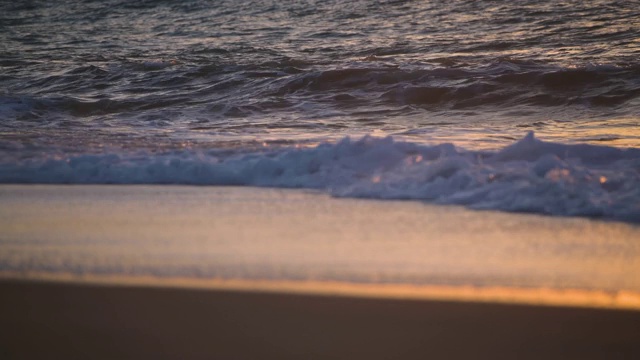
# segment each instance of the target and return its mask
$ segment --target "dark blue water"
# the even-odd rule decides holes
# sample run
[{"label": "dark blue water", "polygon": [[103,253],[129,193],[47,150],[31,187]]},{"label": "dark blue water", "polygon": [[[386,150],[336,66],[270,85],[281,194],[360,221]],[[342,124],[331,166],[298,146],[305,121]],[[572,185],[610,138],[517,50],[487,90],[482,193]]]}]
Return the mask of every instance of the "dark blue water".
[{"label": "dark blue water", "polygon": [[[514,210],[636,219],[640,214],[639,168],[635,150],[622,149],[640,147],[640,3],[633,1],[437,1],[73,1],[66,2],[36,1],[0,1],[0,180],[7,182],[237,184],[326,188],[346,196],[417,198],[512,210],[515,194],[526,194],[517,179],[526,178],[532,190],[528,197],[554,199],[573,188],[589,204],[531,204],[526,201]],[[290,156],[320,143],[333,146],[347,135],[358,139],[364,135],[387,136],[418,150],[400,149],[405,154],[382,164],[384,156],[356,157],[353,164],[366,163],[368,169],[342,173],[319,149],[309,152],[308,168],[293,170]],[[457,165],[419,176],[403,172],[400,183],[380,181],[379,174],[393,173],[405,158],[451,145],[458,147],[441,156],[472,154],[467,166]],[[487,170],[487,160],[511,144],[525,153],[522,143],[544,150],[546,145],[531,137],[523,139],[530,130],[541,140],[570,146],[531,158],[523,155]],[[460,196],[465,190],[485,189],[498,178],[515,187],[497,206],[487,198]],[[342,178],[377,180],[389,188],[363,191],[343,188]],[[447,181],[447,190],[415,190],[420,184]],[[587,156],[575,153],[573,146],[600,145]],[[612,215],[621,200],[626,204],[625,216]],[[214,166],[232,158],[238,163],[223,170]],[[377,152],[387,146],[365,140]],[[454,174],[469,174],[461,180],[450,180]],[[603,179],[619,178],[619,185],[612,185]],[[520,168],[512,164],[515,160],[528,162]]]}]

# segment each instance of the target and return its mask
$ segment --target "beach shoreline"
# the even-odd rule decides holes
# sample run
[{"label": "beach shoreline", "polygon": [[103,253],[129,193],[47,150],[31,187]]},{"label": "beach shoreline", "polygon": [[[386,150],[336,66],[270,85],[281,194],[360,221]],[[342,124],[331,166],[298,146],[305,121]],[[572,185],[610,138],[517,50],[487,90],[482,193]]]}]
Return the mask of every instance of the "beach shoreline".
[{"label": "beach shoreline", "polygon": [[0,360],[77,359],[368,360],[455,359],[640,359],[640,20],[640,7],[631,2],[445,1],[66,1],[0,1],[0,236]]},{"label": "beach shoreline", "polygon": [[165,279],[209,279],[309,283],[398,284],[485,288],[580,290],[609,294],[640,293],[640,249],[636,245],[640,227],[632,224],[585,219],[471,210],[458,206],[442,206],[413,201],[388,201],[338,198],[305,190],[235,187],[119,185],[0,185],[0,272],[19,277],[25,274],[60,276],[126,279],[136,278]]},{"label": "beach shoreline", "polygon": [[1,185],[0,190],[0,264],[0,357],[4,359],[177,359],[428,359],[626,359],[640,356],[640,316],[637,240],[638,228],[633,225],[584,219],[474,211],[458,207],[409,202],[338,199],[308,191],[238,187]]}]

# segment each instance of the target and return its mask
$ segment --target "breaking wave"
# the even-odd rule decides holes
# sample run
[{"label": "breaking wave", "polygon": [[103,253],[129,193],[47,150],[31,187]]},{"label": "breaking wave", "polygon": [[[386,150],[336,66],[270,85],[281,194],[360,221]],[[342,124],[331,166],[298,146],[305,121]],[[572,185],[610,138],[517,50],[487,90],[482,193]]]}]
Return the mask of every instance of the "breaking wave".
[{"label": "breaking wave", "polygon": [[140,153],[123,153],[72,155],[57,154],[19,160],[5,160],[0,165],[0,183],[109,184],[168,184],[256,186],[319,189],[339,197],[354,197],[378,199],[400,199],[426,201],[441,204],[455,204],[481,209],[536,213],[561,216],[584,216],[640,223],[640,150],[581,144],[569,145],[543,141],[530,134],[498,151],[471,151],[458,148],[448,143],[430,146],[384,138],[366,137],[355,140],[347,137],[336,143],[323,143],[314,147],[267,147],[250,151],[208,150],[174,151],[160,154]]}]

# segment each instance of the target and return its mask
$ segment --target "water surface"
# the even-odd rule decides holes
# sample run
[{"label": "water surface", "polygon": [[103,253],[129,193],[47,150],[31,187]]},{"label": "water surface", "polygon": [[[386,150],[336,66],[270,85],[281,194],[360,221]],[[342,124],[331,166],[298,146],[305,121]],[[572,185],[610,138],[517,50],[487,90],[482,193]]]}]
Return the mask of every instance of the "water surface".
[{"label": "water surface", "polygon": [[[474,206],[565,215],[603,216],[638,221],[638,152],[621,150],[640,147],[640,8],[631,1],[571,1],[541,3],[537,1],[484,2],[470,1],[161,1],[77,0],[66,2],[4,2],[0,3],[0,176],[1,182],[234,184],[324,188],[348,196],[434,200],[433,190],[411,191],[425,182],[444,181],[455,191],[483,188],[488,179],[503,179],[507,194],[488,193],[504,199],[499,205],[472,199],[461,202]],[[399,191],[365,191],[335,190],[335,183],[345,184],[326,158],[311,159],[305,173],[325,172],[326,178],[309,180],[288,160],[275,167],[255,163],[295,155],[300,147],[333,146],[348,136],[356,138],[393,136],[396,142],[439,149],[453,143],[457,151],[439,151],[444,156],[468,154],[473,168],[463,180],[455,176],[460,168],[428,170],[425,176],[406,175]],[[532,131],[545,143],[601,146],[577,155],[572,147],[538,152],[483,170],[488,154],[499,154]],[[365,171],[354,170],[356,179],[372,179],[387,185],[384,174],[396,172],[399,157],[392,164],[377,162],[376,157],[356,160],[370,165]],[[230,175],[219,169],[206,170],[231,158],[245,173]],[[555,204],[556,192],[575,193],[578,201]],[[523,177],[532,195],[523,202],[508,198],[524,193],[519,187]],[[443,202],[461,203],[445,191]],[[549,204],[528,205],[541,195]],[[286,179],[272,180],[276,173],[285,174]],[[420,152],[413,150],[406,153],[406,160]],[[123,163],[140,171],[122,170]],[[176,159],[195,166],[181,167]]]}]

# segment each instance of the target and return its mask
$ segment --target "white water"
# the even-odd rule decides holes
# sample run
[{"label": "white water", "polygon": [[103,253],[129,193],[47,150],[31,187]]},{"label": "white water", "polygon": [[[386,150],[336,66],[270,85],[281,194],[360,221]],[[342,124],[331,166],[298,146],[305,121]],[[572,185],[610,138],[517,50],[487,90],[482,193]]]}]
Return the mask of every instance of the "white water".
[{"label": "white water", "polygon": [[356,140],[346,138],[336,143],[324,143],[312,148],[286,147],[266,147],[258,150],[237,152],[220,150],[171,152],[162,154],[136,153],[117,153],[93,155],[72,155],[55,154],[18,161],[12,160],[0,165],[0,183],[90,184],[168,184],[235,185],[320,189],[335,196],[383,199],[410,199],[445,204],[460,204],[476,209],[488,209],[567,216],[583,216],[640,222],[640,149],[627,149],[590,145],[566,145],[538,140],[530,132],[526,137],[498,151],[467,151],[448,144],[429,146],[383,138],[366,137]]}]

